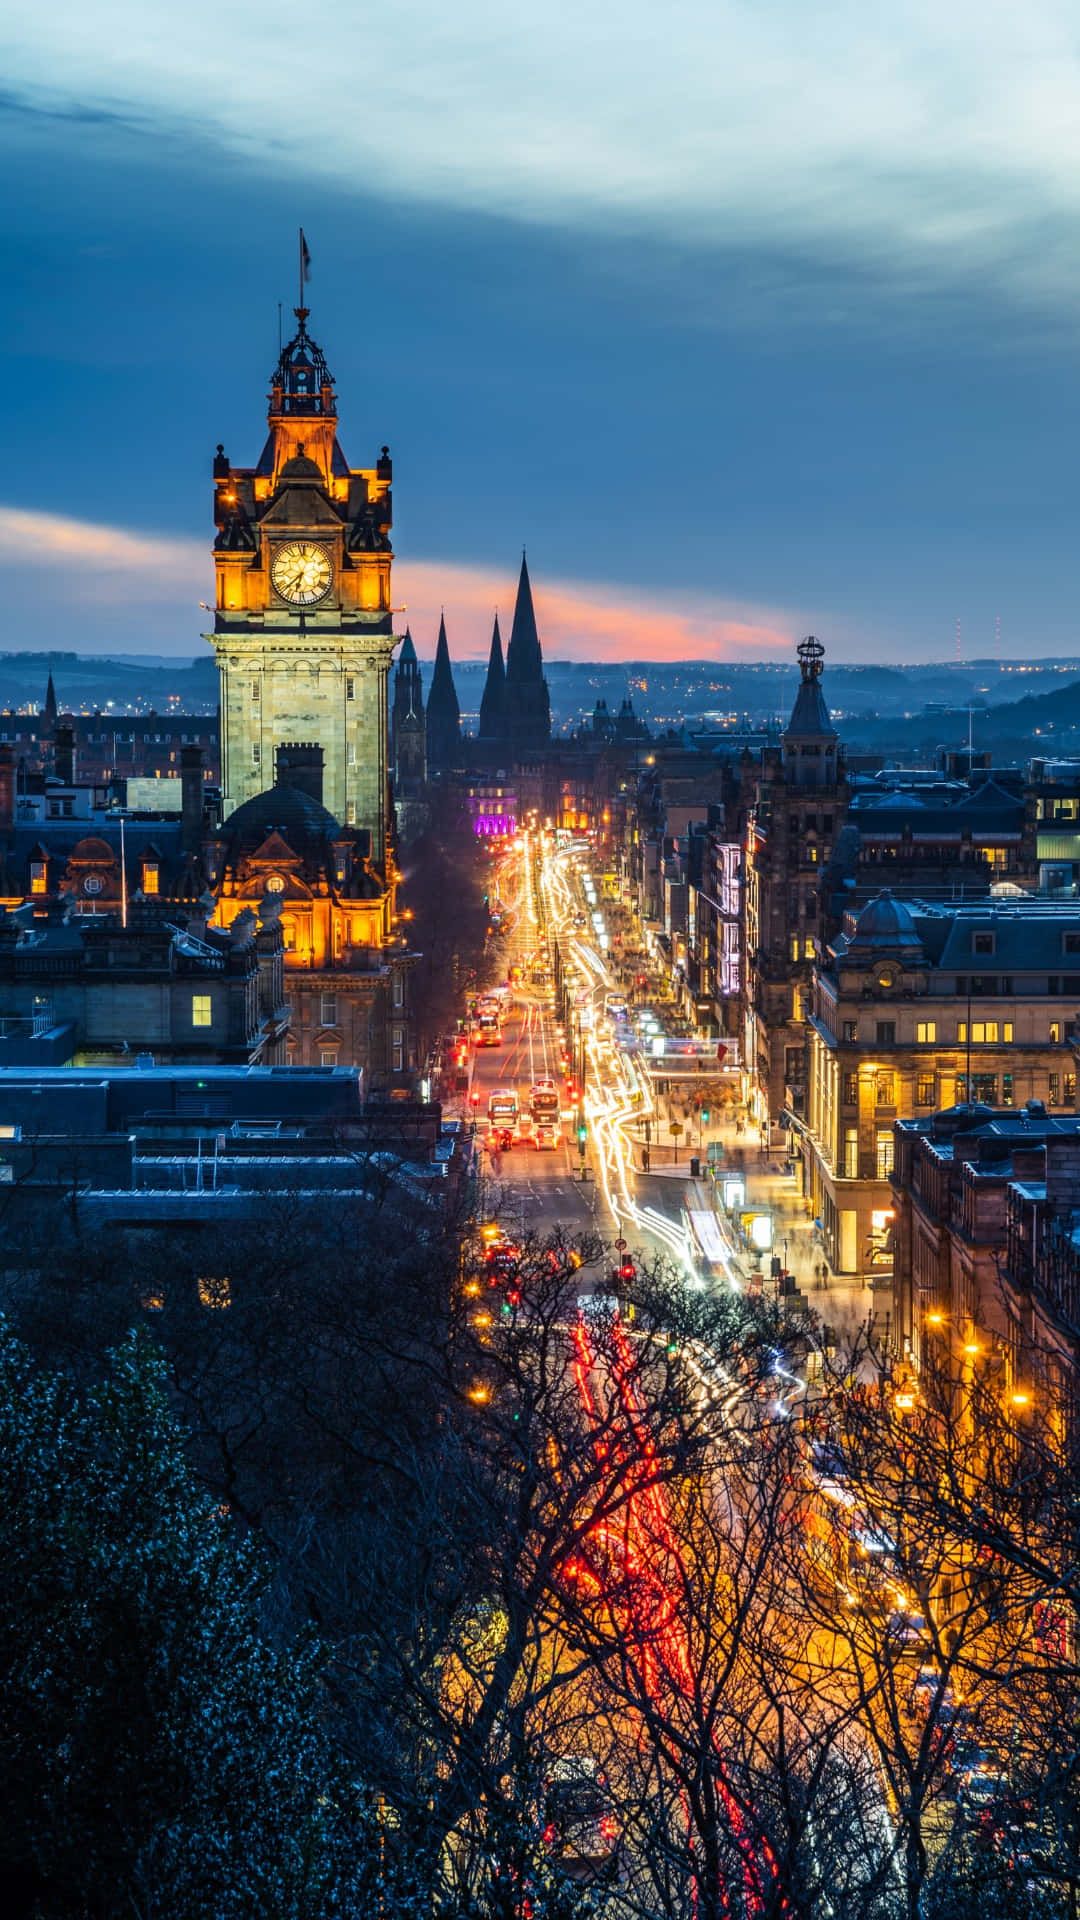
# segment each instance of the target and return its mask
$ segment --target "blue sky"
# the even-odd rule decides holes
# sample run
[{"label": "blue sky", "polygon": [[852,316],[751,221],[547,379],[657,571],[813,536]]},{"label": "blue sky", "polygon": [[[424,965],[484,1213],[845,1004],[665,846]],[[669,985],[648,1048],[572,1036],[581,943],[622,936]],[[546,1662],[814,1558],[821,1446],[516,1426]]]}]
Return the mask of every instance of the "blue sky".
[{"label": "blue sky", "polygon": [[404,0],[392,9],[189,1],[185,8],[56,0],[3,45],[5,460],[0,494],[6,618],[0,645],[194,653],[210,588],[209,460],[219,438],[239,464],[257,457],[280,301],[295,300],[295,230],[302,221],[313,253],[312,326],[336,373],[347,457],[366,464],[388,440],[395,456],[397,586],[421,651],[431,653],[441,603],[455,654],[486,653],[492,605],[508,610],[521,544],[527,542],[546,650],[559,657],[766,657],[812,627],[841,659],[951,658],[959,617],[965,654],[990,654],[999,617],[1003,654],[1076,652],[1074,482],[1078,383],[1080,28],[1066,6],[890,6],[701,3],[504,7],[464,0],[452,10]]}]

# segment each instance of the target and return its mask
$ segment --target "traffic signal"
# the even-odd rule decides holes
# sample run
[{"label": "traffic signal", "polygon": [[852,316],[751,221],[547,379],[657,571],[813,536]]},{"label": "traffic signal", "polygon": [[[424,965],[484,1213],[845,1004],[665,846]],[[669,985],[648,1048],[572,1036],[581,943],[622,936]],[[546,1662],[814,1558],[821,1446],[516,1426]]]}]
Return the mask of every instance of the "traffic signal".
[{"label": "traffic signal", "polygon": [[622,1263],[619,1269],[619,1276],[622,1281],[631,1281],[635,1276],[635,1267],[632,1260],[626,1259]]},{"label": "traffic signal", "polygon": [[678,1345],[677,1341],[673,1335],[669,1335],[666,1348],[667,1356],[670,1360],[678,1356]]},{"label": "traffic signal", "polygon": [[471,1103],[473,1107],[478,1106],[480,1097],[478,1092],[474,1091],[471,1096]]},{"label": "traffic signal", "polygon": [[584,1146],[587,1136],[587,1129],[585,1123],[581,1121],[577,1128],[577,1138],[580,1146]]},{"label": "traffic signal", "polygon": [[708,1107],[703,1107],[701,1111],[701,1122],[706,1125],[710,1123],[710,1112]]}]

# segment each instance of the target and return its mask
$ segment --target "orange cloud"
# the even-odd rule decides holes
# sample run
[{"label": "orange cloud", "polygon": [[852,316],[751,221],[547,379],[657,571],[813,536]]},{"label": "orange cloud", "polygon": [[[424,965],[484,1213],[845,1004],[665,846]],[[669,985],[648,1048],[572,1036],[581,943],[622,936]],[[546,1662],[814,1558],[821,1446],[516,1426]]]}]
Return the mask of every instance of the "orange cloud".
[{"label": "orange cloud", "polygon": [[[548,578],[531,570],[537,621],[546,658],[608,663],[624,661],[728,660],[786,654],[805,624],[798,615],[699,595],[682,595],[668,599],[620,586]],[[406,604],[406,617],[421,653],[433,654],[440,610],[445,608],[451,652],[454,659],[487,658],[493,612],[498,606],[504,646],[509,639],[517,577],[484,568],[405,560],[395,563],[395,597]]]},{"label": "orange cloud", "polygon": [[[531,575],[539,629],[546,658],[611,663],[623,661],[728,660],[786,653],[807,624],[803,617],[787,611],[746,605],[708,595],[681,594],[668,599],[625,586],[549,578],[537,567]],[[31,509],[0,505],[0,554],[9,569],[47,574],[44,592],[69,605],[72,600],[125,606],[150,600],[192,610],[192,649],[199,626],[198,603],[213,596],[210,540],[146,534]],[[394,598],[399,632],[408,621],[421,654],[433,655],[441,608],[445,608],[452,656],[455,660],[487,659],[494,608],[499,608],[504,644],[509,638],[518,575],[490,568],[405,558],[394,563]]]}]

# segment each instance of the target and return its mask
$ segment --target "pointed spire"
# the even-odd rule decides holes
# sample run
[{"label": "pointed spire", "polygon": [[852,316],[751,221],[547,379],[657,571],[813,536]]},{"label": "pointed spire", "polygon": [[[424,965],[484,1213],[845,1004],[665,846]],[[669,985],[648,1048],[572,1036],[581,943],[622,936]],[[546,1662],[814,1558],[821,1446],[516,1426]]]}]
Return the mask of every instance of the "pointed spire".
[{"label": "pointed spire", "polygon": [[429,770],[434,773],[448,770],[458,762],[460,746],[460,710],[452,673],[444,616],[441,616],[434,666],[426,711]]},{"label": "pointed spire", "polygon": [[416,666],[418,662],[414,644],[409,626],[407,626],[401,651],[398,657],[398,666]]},{"label": "pointed spire", "polygon": [[511,636],[506,657],[506,729],[512,744],[526,748],[544,747],[550,740],[550,705],[526,559],[523,551]]},{"label": "pointed spire", "polygon": [[494,621],[487,673],[480,707],[478,739],[493,741],[502,737],[504,727],[505,687],[505,670],[498,614],[496,610]]},{"label": "pointed spire", "polygon": [[542,658],[526,558],[523,551],[511,636],[506,658],[506,674],[508,682],[517,683],[542,680]]},{"label": "pointed spire", "polygon": [[52,673],[50,669],[48,679],[44,710],[44,717],[48,723],[55,724],[58,713],[58,706]]}]

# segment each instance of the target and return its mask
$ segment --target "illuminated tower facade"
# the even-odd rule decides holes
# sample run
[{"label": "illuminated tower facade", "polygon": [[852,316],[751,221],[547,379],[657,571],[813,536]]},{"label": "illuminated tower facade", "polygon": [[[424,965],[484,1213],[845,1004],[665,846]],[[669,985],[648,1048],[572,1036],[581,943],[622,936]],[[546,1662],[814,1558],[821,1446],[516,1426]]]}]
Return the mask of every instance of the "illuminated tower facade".
[{"label": "illuminated tower facade", "polygon": [[266,442],[256,467],[234,467],[220,446],[213,465],[217,602],[212,643],[220,672],[222,784],[225,816],[273,784],[277,748],[298,740],[322,747],[325,767],[323,803],[339,823],[369,832],[371,857],[378,867],[385,861],[387,840],[387,681],[395,644],[391,612],[391,459],[385,446],[373,468],[351,469],[339,445],[337,403],[327,359],[307,331],[308,309],[296,308],[297,331],[282,351],[272,377]]}]

